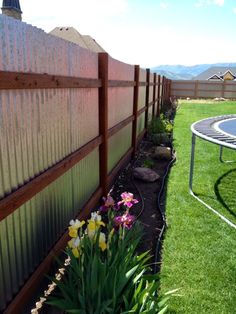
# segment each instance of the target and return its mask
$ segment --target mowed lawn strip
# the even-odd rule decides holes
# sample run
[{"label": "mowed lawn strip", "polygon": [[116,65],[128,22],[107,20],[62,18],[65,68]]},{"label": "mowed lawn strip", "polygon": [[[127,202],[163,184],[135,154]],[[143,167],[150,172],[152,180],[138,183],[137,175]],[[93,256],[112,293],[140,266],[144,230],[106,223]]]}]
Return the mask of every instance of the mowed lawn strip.
[{"label": "mowed lawn strip", "polygon": [[[179,287],[181,296],[171,298],[169,313],[194,314],[208,313],[213,314],[236,314],[236,231],[191,196],[188,189],[191,143],[191,134],[190,127],[192,123],[198,120],[213,116],[236,113],[236,102],[224,102],[218,103],[202,101],[194,102],[182,102],[176,115],[174,127],[174,145],[177,155],[177,162],[172,168],[168,180],[166,206],[166,213],[168,226],[163,245],[161,276],[161,287],[162,293]],[[194,173],[194,182],[193,190],[214,208],[236,224],[236,164],[224,164],[219,162],[219,147],[197,138],[196,143],[196,155]],[[228,149],[224,151],[224,159],[236,159],[236,152]]]}]

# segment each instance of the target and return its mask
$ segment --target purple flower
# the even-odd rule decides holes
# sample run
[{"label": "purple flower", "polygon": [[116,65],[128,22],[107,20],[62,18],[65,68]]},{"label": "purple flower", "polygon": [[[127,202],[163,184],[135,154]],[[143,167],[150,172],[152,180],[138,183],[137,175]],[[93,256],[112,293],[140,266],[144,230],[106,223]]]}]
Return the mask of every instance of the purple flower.
[{"label": "purple flower", "polygon": [[114,218],[114,223],[116,229],[117,227],[117,230],[120,226],[125,228],[130,229],[132,226],[135,220],[135,216],[131,215],[127,213],[123,214],[122,216],[118,216]]},{"label": "purple flower", "polygon": [[125,192],[121,194],[121,196],[122,200],[118,202],[118,206],[120,206],[122,204],[128,207],[129,208],[130,208],[134,205],[133,204],[139,203],[137,202],[139,201],[133,198],[133,194],[128,192]]},{"label": "purple flower", "polygon": [[100,212],[106,212],[110,209],[111,209],[115,207],[115,202],[113,198],[109,195],[108,194],[107,198],[103,197],[104,205],[103,205],[99,208]]}]

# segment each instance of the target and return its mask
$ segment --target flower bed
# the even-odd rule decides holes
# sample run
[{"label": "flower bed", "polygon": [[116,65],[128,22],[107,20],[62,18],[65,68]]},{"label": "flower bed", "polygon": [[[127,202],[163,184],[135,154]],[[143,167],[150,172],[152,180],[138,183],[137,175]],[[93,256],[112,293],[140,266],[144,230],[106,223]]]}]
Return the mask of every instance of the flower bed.
[{"label": "flower bed", "polygon": [[57,279],[53,279],[55,288],[55,292],[48,298],[47,303],[60,309],[67,313],[89,313],[93,314],[112,313],[164,313],[167,308],[166,304],[167,296],[161,300],[158,294],[159,283],[157,274],[151,273],[150,262],[151,257],[148,251],[138,255],[137,248],[140,242],[142,235],[142,229],[132,212],[132,206],[138,202],[133,196],[133,194],[125,192],[121,194],[121,200],[116,204],[110,195],[104,201],[104,205],[100,207],[99,212],[92,212],[89,220],[85,221],[71,220],[69,228],[69,233],[70,239],[66,252],[68,256],[67,266],[62,268],[63,275]]}]

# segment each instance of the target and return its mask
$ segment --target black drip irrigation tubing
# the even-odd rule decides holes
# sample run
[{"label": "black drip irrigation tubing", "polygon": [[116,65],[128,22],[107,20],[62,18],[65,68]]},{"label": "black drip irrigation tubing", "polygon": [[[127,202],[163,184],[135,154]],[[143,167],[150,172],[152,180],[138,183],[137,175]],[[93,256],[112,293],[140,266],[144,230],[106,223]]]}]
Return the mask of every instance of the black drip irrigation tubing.
[{"label": "black drip irrigation tubing", "polygon": [[[166,182],[166,178],[169,172],[169,170],[172,165],[176,160],[176,155],[171,146],[172,155],[172,159],[170,161],[167,165],[166,170],[163,176],[162,175],[161,187],[158,194],[157,199],[157,209],[160,212],[163,224],[159,235],[156,243],[154,261],[154,268],[153,272],[156,273],[158,272],[160,268],[158,264],[160,260],[161,246],[161,242],[163,238],[165,230],[167,226],[165,212],[162,207],[161,204],[161,199],[164,187]],[[142,196],[142,194],[133,179],[133,175],[132,174],[131,179],[132,183],[135,187],[138,192],[139,195],[142,203],[142,207],[140,211],[136,216],[136,220],[141,216],[144,210],[144,200]],[[136,159],[132,166],[134,167],[135,163],[136,165],[137,160]]]},{"label": "black drip irrigation tubing", "polygon": [[161,198],[166,181],[166,178],[169,172],[169,170],[172,165],[176,160],[176,155],[174,151],[172,149],[172,158],[170,162],[168,164],[166,168],[166,171],[163,177],[162,178],[161,188],[158,194],[157,201],[157,208],[160,212],[162,217],[163,225],[160,233],[157,240],[155,251],[155,255],[154,262],[155,260],[154,269],[154,273],[156,273],[160,268],[158,265],[159,260],[160,262],[161,248],[161,242],[163,238],[165,230],[167,226],[166,218],[165,213],[161,205]]}]

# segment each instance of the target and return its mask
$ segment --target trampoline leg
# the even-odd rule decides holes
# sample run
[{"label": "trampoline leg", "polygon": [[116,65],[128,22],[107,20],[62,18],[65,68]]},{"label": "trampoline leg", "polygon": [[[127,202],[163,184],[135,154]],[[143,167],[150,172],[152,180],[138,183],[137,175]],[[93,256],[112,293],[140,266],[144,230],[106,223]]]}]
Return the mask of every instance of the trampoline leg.
[{"label": "trampoline leg", "polygon": [[236,161],[226,161],[228,160],[224,161],[223,158],[223,146],[220,146],[220,153],[219,158],[220,162],[225,163],[233,163]]},{"label": "trampoline leg", "polygon": [[222,156],[223,152],[223,148],[224,147],[220,146],[220,153],[219,158],[220,162],[223,162]]},{"label": "trampoline leg", "polygon": [[[202,204],[209,209],[218,216],[230,226],[236,229],[236,224],[235,224],[222,215],[216,210],[206,203],[200,198],[196,195],[194,194],[193,189],[193,180],[194,164],[195,146],[196,138],[195,134],[192,133],[192,139],[191,154],[190,171],[189,182],[189,186],[190,194],[197,200]],[[222,154],[222,149],[220,153]]]},{"label": "trampoline leg", "polygon": [[195,150],[195,146],[196,138],[195,134],[192,133],[192,137],[191,154],[190,170],[189,185],[190,194],[194,195],[192,188],[193,182],[193,176],[194,164]]}]

